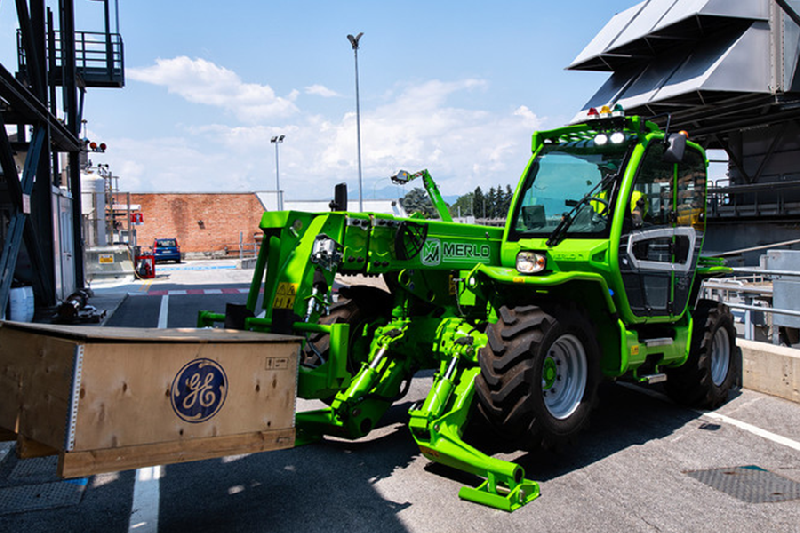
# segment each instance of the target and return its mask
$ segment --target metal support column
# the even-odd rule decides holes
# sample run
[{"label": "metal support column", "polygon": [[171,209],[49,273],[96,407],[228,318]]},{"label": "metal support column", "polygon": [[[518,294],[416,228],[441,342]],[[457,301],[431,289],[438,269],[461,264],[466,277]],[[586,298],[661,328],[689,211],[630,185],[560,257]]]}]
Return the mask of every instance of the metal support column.
[{"label": "metal support column", "polygon": [[[80,135],[81,118],[78,105],[75,55],[75,41],[74,4],[73,0],[61,0],[62,56],[62,64],[64,75],[64,89],[63,96],[67,117],[67,128],[76,138]],[[83,239],[80,171],[79,152],[70,152],[68,162],[69,187],[72,193],[72,225],[75,277],[75,283],[76,289],[83,288],[85,283],[84,272],[84,244]]]}]

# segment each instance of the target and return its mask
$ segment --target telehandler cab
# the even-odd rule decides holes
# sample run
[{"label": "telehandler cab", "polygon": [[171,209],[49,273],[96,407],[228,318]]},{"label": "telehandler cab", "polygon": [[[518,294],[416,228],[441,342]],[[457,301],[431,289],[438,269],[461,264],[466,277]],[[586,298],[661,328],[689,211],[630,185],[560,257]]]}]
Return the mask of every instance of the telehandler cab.
[{"label": "telehandler cab", "polygon": [[[606,108],[594,111],[582,123],[532,134],[532,156],[518,183],[504,229],[453,223],[428,172],[398,174],[400,181],[422,176],[443,221],[344,211],[346,190],[338,189],[331,213],[267,212],[260,223],[264,236],[246,306],[228,306],[224,315],[202,311],[198,326],[224,325],[246,330],[304,335],[298,378],[298,396],[322,399],[329,407],[296,415],[297,443],[313,443],[327,435],[355,439],[370,433],[386,410],[405,393],[416,371],[436,369],[429,395],[409,410],[411,434],[426,458],[486,479],[478,488],[463,487],[460,497],[510,512],[536,498],[540,490],[519,465],[490,457],[463,439],[470,417],[482,417],[507,444],[526,449],[569,442],[587,425],[601,379],[624,379],[649,384],[661,382],[674,401],[710,409],[724,402],[736,376],[735,333],[732,315],[724,304],[697,298],[704,279],[728,272],[721,261],[700,256],[703,241],[707,161],[703,150],[683,133],[663,133],[655,123]],[[334,302],[332,288],[335,275],[382,276],[389,291],[363,286],[344,287]]]}]

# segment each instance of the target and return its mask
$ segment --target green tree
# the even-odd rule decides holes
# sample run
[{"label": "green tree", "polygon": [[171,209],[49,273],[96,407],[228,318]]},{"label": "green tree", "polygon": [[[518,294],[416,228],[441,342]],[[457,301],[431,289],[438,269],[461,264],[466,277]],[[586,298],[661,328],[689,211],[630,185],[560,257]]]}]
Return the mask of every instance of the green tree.
[{"label": "green tree", "polygon": [[476,218],[484,218],[485,202],[485,197],[479,185],[473,193],[472,212]]},{"label": "green tree", "polygon": [[495,187],[491,187],[488,192],[486,196],[486,218],[496,218],[498,197],[498,192]]},{"label": "green tree", "polygon": [[456,201],[450,208],[451,216],[455,217],[459,216],[459,210],[461,217],[473,214],[473,201],[474,193],[471,192],[459,197]]},{"label": "green tree", "polygon": [[409,214],[420,213],[426,218],[433,218],[438,215],[435,211],[432,203],[425,190],[417,187],[408,192],[401,200],[401,204]]},{"label": "green tree", "polygon": [[507,217],[511,206],[511,202],[513,198],[513,191],[510,185],[507,184],[504,194],[503,203],[501,211],[502,212],[501,216]]}]

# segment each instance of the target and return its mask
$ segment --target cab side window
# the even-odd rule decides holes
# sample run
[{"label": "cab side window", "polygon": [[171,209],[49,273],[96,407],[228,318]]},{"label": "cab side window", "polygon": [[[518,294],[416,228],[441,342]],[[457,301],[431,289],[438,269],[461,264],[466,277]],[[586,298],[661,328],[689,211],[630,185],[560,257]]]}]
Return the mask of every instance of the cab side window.
[{"label": "cab side window", "polygon": [[696,230],[702,232],[705,226],[704,216],[705,206],[706,168],[704,159],[701,153],[691,149],[687,149],[683,160],[678,167],[677,198],[676,197],[677,225],[682,226],[691,226]]},{"label": "cab side window", "polygon": [[630,227],[635,230],[657,226],[671,226],[673,180],[674,174],[674,165],[663,161],[664,145],[657,141],[649,146],[641,164],[641,170],[636,180],[626,211],[626,220],[630,220]]}]

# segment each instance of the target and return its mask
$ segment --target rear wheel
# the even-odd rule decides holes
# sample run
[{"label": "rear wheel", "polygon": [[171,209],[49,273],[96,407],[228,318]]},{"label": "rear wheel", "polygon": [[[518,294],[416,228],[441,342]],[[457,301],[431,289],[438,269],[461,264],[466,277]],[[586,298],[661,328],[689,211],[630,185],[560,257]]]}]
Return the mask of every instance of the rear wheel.
[{"label": "rear wheel", "polygon": [[709,409],[714,409],[726,401],[729,391],[734,384],[738,369],[736,353],[736,334],[733,316],[726,305],[712,300],[700,300],[693,313],[693,330],[689,357],[684,365],[667,371],[668,378],[665,387],[667,394],[678,403]]},{"label": "rear wheel", "polygon": [[[369,349],[369,341],[364,339],[360,333],[366,323],[365,313],[353,299],[335,303],[328,315],[320,319],[320,324],[327,325],[345,323],[350,324],[350,343],[348,353],[347,369],[351,374],[360,367],[361,362],[366,359]],[[307,366],[317,366],[328,361],[330,346],[329,333],[315,333],[310,335],[303,349],[303,364]]]},{"label": "rear wheel", "polygon": [[[354,375],[358,372],[361,366],[368,359],[371,341],[377,327],[387,322],[391,314],[392,295],[382,290],[367,286],[353,286],[340,289],[340,300],[331,306],[329,314],[321,318],[319,323],[325,325],[345,323],[350,325],[348,352],[347,371]],[[328,361],[330,349],[330,336],[326,333],[314,333],[308,337],[303,349],[301,363],[306,366],[315,367]]]},{"label": "rear wheel", "polygon": [[504,307],[500,309],[497,323],[490,325],[487,331],[488,344],[480,353],[480,374],[476,380],[476,392],[479,410],[490,424],[503,436],[524,448],[549,447],[571,440],[586,426],[593,408],[600,377],[598,345],[589,322],[575,310],[559,308],[551,314],[536,306]]}]

